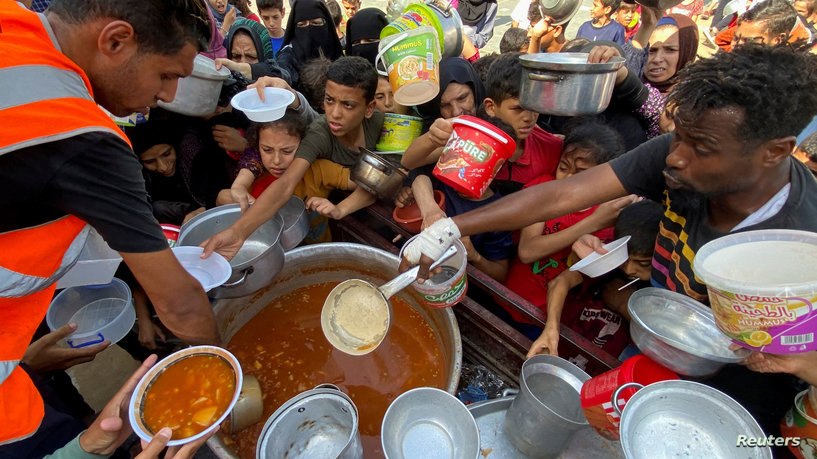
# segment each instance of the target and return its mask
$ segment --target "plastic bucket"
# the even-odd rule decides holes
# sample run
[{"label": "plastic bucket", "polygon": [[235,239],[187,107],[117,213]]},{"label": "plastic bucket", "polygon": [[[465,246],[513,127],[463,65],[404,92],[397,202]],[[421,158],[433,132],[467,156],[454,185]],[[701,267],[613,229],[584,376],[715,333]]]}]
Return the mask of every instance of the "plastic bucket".
[{"label": "plastic bucket", "polygon": [[620,366],[595,377],[584,383],[582,387],[580,396],[582,409],[588,422],[602,437],[612,440],[619,440],[619,427],[620,417],[613,407],[612,399],[615,394],[616,403],[622,410],[628,399],[636,392],[636,388],[624,388],[618,395],[614,393],[623,385],[629,383],[638,383],[645,386],[659,381],[679,379],[677,374],[643,355],[638,355],[625,360]]},{"label": "plastic bucket", "polygon": [[381,152],[402,152],[406,150],[415,138],[421,135],[422,131],[422,119],[418,117],[387,113],[385,115],[380,137],[376,145],[376,149]]},{"label": "plastic bucket", "polygon": [[132,304],[131,291],[125,282],[114,277],[111,283],[103,285],[71,287],[64,290],[53,299],[46,314],[46,322],[51,332],[71,322],[77,323],[77,330],[65,340],[71,348],[78,348],[100,343],[108,339],[112,345],[123,338],[131,329],[135,321],[135,311]]},{"label": "plastic bucket", "polygon": [[489,123],[468,115],[463,115],[453,120],[453,132],[443,150],[433,171],[434,176],[463,194],[476,198],[481,197],[504,162],[511,157],[516,149],[516,142],[502,131]]},{"label": "plastic bucket", "polygon": [[180,227],[175,225],[169,224],[161,224],[161,226],[163,233],[167,239],[168,244],[170,248],[176,247],[177,245],[180,232]]},{"label": "plastic bucket", "polygon": [[[441,265],[442,273],[433,276],[421,284],[415,282],[411,285],[421,296],[423,301],[427,306],[435,308],[443,308],[452,306],[460,301],[465,295],[467,291],[467,276],[466,272],[467,262],[467,253],[464,246],[459,240],[455,240],[453,245],[457,247],[457,253],[450,258]],[[403,256],[403,249],[414,239],[419,236],[414,236],[407,241],[399,255],[401,260]]]},{"label": "plastic bucket", "polygon": [[813,458],[817,452],[817,419],[815,419],[815,407],[810,393],[813,393],[814,386],[801,392],[795,396],[793,406],[789,408],[781,422],[780,427],[782,436],[788,439],[798,437],[800,440],[799,445],[794,445],[787,443],[792,453],[799,459]]},{"label": "plastic bucket", "polygon": [[817,282],[813,279],[817,268],[817,233],[791,230],[761,230],[736,233],[712,241],[701,247],[693,261],[694,274],[706,284],[713,313],[718,327],[736,343],[752,350],[776,354],[799,353],[817,350],[815,331],[817,316],[814,305],[817,300]]},{"label": "plastic bucket", "polygon": [[382,39],[379,52],[375,61],[382,62],[386,72],[380,72],[383,76],[388,76],[394,95],[394,99],[399,105],[412,106],[428,102],[436,97],[439,92],[439,63],[441,56],[437,32],[433,27],[424,26]]}]

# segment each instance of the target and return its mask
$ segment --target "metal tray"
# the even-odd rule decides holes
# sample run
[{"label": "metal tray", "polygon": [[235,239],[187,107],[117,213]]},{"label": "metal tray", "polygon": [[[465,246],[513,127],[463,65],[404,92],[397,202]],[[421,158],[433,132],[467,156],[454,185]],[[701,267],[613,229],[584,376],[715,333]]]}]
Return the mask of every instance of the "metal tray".
[{"label": "metal tray", "polygon": [[[480,432],[481,456],[487,459],[516,459],[526,457],[513,446],[505,436],[503,429],[505,414],[515,396],[507,396],[501,398],[475,403],[468,406],[477,423]],[[625,458],[620,442],[615,442],[607,440],[598,435],[591,427],[576,432],[570,440],[567,447],[558,457],[566,459],[592,459]]]}]

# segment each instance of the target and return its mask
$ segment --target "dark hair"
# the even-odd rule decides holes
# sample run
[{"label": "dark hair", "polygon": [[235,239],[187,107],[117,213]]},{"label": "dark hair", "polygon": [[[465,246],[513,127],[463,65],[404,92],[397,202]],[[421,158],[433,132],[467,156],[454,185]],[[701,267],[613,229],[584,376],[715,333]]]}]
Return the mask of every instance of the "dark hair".
[{"label": "dark hair", "polygon": [[257,6],[259,11],[269,9],[277,9],[283,12],[284,7],[283,0],[257,0]]},{"label": "dark hair", "polygon": [[679,82],[668,95],[667,104],[675,107],[674,120],[690,124],[711,110],[731,107],[740,108],[744,115],[736,136],[747,145],[756,145],[769,140],[798,135],[808,124],[817,112],[817,55],[797,52],[786,46],[769,46],[750,43],[735,47],[730,53],[718,53],[709,58],[690,64],[679,72]]},{"label": "dark hair", "polygon": [[530,4],[527,14],[527,18],[531,26],[532,26],[539,22],[543,17],[542,10],[543,12],[542,6],[539,0],[533,0]]},{"label": "dark hair", "polygon": [[306,98],[312,108],[319,112],[323,113],[323,102],[327,77],[327,71],[332,61],[325,57],[321,56],[310,60],[302,67],[300,75],[300,85],[301,91]]},{"label": "dark hair", "polygon": [[573,118],[565,126],[566,135],[563,144],[563,150],[570,145],[589,153],[593,162],[597,165],[605,163],[619,156],[625,152],[625,147],[621,135],[613,128],[593,118]]},{"label": "dark hair", "polygon": [[620,6],[621,0],[600,0],[601,5],[602,3],[603,8],[610,7],[611,7],[610,15],[611,13],[611,15],[617,11],[618,10]]},{"label": "dark hair", "polygon": [[616,239],[626,236],[631,237],[627,245],[630,254],[646,256],[653,256],[656,238],[659,231],[660,221],[663,214],[663,209],[661,205],[648,199],[644,199],[624,208],[619,215],[614,226],[614,235]]},{"label": "dark hair", "polygon": [[368,103],[374,100],[375,95],[378,82],[378,74],[371,62],[362,57],[356,56],[346,56],[338,59],[331,64],[327,70],[327,80],[345,86],[363,89],[366,102]]},{"label": "dark hair", "polygon": [[338,4],[336,0],[326,0],[326,5],[334,24],[334,27],[338,27],[342,22],[343,18],[340,5]]},{"label": "dark hair", "polygon": [[752,23],[762,22],[764,34],[774,37],[783,34],[788,38],[797,21],[797,13],[793,6],[786,0],[765,0],[752,8],[739,17],[738,25],[745,21]]},{"label": "dark hair", "polygon": [[517,52],[524,46],[526,47],[529,43],[529,38],[525,29],[510,27],[503,35],[499,45],[500,53]]},{"label": "dark hair", "polygon": [[189,42],[199,51],[208,51],[211,37],[211,25],[207,9],[206,0],[53,0],[47,10],[58,16],[67,23],[77,25],[91,22],[100,18],[111,18],[127,22],[133,27],[140,54],[144,52],[163,55],[172,55],[177,53]]},{"label": "dark hair", "polygon": [[804,152],[810,161],[817,162],[817,132],[815,132],[806,137],[800,144],[798,148]]},{"label": "dark hair", "polygon": [[514,52],[502,54],[491,64],[485,83],[487,91],[487,97],[492,99],[496,104],[500,104],[502,101],[519,96],[521,84],[522,67],[519,57],[525,53]]},{"label": "dark hair", "polygon": [[578,37],[571,40],[567,41],[561,49],[560,52],[564,53],[571,52],[580,52],[589,44],[593,42],[586,38],[582,37]]},{"label": "dark hair", "polygon": [[283,116],[279,119],[274,121],[258,123],[253,121],[247,133],[247,137],[248,147],[252,149],[259,150],[260,132],[265,129],[277,129],[284,130],[288,135],[297,137],[301,140],[305,136],[307,125],[301,116],[293,109],[287,108]]},{"label": "dark hair", "polygon": [[[490,68],[494,61],[499,58],[500,54],[494,53],[490,53],[492,54],[482,55],[479,59],[472,63],[472,66],[477,73],[483,85],[487,80],[488,75]],[[482,101],[474,101],[478,104],[482,103]]]}]

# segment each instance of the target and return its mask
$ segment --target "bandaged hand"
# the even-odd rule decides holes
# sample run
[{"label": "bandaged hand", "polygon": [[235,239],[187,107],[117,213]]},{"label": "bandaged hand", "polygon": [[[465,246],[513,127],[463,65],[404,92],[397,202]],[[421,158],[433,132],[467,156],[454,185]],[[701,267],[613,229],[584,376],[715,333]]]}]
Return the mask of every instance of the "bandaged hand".
[{"label": "bandaged hand", "polygon": [[415,239],[408,243],[404,250],[404,255],[408,262],[414,265],[419,263],[421,255],[425,255],[434,260],[439,259],[442,254],[453,244],[453,242],[461,237],[460,230],[451,218],[445,218],[437,221],[420,233]]}]

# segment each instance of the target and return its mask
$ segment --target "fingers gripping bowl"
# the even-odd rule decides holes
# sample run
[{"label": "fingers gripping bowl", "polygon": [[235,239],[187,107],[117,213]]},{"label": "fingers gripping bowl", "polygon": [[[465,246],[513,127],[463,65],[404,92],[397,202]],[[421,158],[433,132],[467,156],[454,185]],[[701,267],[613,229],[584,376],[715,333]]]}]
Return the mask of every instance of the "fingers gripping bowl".
[{"label": "fingers gripping bowl", "polygon": [[167,447],[189,443],[211,432],[226,419],[239,397],[243,379],[241,367],[237,359],[229,352],[221,348],[212,346],[197,346],[184,349],[165,358],[149,370],[139,382],[131,397],[129,407],[129,419],[134,432],[147,443],[162,427],[169,427],[174,431]]}]

